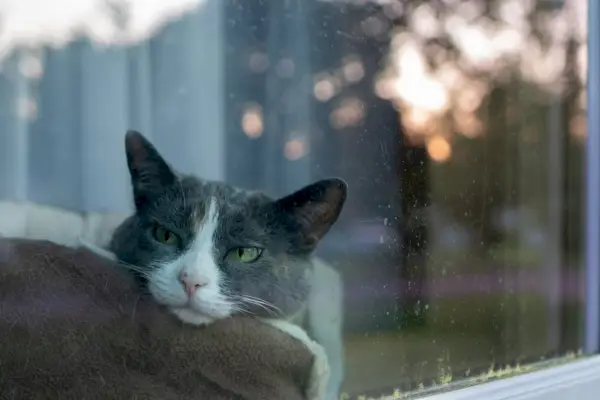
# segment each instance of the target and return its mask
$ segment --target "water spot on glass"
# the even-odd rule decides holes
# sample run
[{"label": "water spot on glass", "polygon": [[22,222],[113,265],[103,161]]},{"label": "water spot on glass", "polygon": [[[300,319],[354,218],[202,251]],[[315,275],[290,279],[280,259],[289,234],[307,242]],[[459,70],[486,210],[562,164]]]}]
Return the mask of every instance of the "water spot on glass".
[{"label": "water spot on glass", "polygon": [[276,68],[276,73],[282,78],[289,78],[293,76],[295,72],[295,64],[293,60],[288,58],[284,58],[277,63]]},{"label": "water spot on glass", "polygon": [[255,73],[261,73],[267,70],[269,64],[269,60],[267,54],[260,52],[253,52],[250,56],[248,62],[250,70]]}]

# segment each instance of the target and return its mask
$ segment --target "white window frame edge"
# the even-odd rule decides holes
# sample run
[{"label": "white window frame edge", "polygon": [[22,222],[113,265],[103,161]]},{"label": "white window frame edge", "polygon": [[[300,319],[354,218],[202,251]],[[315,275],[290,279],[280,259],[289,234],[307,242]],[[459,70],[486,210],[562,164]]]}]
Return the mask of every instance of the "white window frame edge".
[{"label": "white window frame edge", "polygon": [[457,390],[425,397],[425,399],[434,400],[540,400],[564,400],[568,399],[587,400],[598,400],[600,389],[600,356],[595,356],[588,358],[570,362],[564,365],[553,367],[492,382]]},{"label": "white window frame edge", "polygon": [[[585,233],[586,253],[586,299],[584,348],[586,355],[598,354],[600,347],[600,0],[588,0],[588,65],[587,88],[587,109],[588,131],[586,147],[586,229]],[[573,361],[566,364],[470,387],[424,397],[430,400],[561,400],[567,399],[588,400],[597,400],[600,396],[600,355],[595,355],[582,359]]]}]

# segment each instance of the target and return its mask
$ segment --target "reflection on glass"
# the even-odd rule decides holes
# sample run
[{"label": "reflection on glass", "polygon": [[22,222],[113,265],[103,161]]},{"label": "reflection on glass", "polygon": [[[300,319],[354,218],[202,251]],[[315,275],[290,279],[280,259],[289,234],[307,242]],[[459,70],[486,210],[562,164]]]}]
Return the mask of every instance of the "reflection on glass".
[{"label": "reflection on glass", "polygon": [[[330,273],[317,286],[330,292],[340,277],[343,282],[343,310],[319,314],[320,307],[310,310],[315,320],[312,331],[344,346],[343,369],[338,369],[342,392],[351,396],[448,387],[450,383],[477,377],[479,382],[525,370],[530,363],[580,352],[583,325],[583,160],[586,134],[586,0],[393,1],[309,0],[276,1],[242,0],[180,1],[177,8],[149,11],[146,32],[139,26],[124,36],[129,46],[95,47],[84,37],[56,50],[40,46],[5,55],[0,87],[0,120],[5,136],[0,137],[0,203],[27,201],[71,212],[93,212],[103,216],[129,212],[128,176],[123,162],[122,135],[128,127],[143,130],[179,170],[280,196],[325,176],[340,176],[349,183],[350,193],[344,213],[317,251]],[[3,234],[23,233],[13,225],[0,224]],[[101,36],[102,42],[123,44],[116,37]],[[26,40],[15,33],[12,44]],[[343,319],[343,338],[336,332]]]},{"label": "reflection on glass", "polygon": [[[492,376],[531,362],[579,351],[582,337],[583,267],[582,253],[583,149],[585,134],[586,1],[547,2],[469,1],[446,3],[445,7],[416,2],[402,10],[403,22],[389,16],[386,5],[366,17],[395,22],[386,66],[375,79],[376,92],[393,103],[401,120],[397,183],[401,192],[402,222],[396,232],[404,238],[400,265],[391,263],[376,284],[367,271],[373,267],[364,260],[361,272],[345,279],[378,286],[374,291],[383,303],[396,303],[392,318],[382,315],[377,305],[362,313],[363,334],[349,333],[347,337],[347,364],[346,389],[351,393],[392,387],[405,389],[444,384],[482,374]],[[400,329],[379,329],[368,325],[368,312],[382,320],[393,318]],[[365,302],[356,300],[346,313],[350,315]],[[347,287],[348,302],[352,302],[356,293]],[[364,129],[372,132],[378,128],[374,124]],[[375,365],[367,370],[359,365]]]}]

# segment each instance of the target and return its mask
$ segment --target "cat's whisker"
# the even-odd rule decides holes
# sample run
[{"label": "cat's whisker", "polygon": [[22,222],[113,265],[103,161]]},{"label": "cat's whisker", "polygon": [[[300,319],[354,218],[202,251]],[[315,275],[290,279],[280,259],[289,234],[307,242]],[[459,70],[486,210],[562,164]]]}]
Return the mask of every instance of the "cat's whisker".
[{"label": "cat's whisker", "polygon": [[271,303],[267,301],[253,296],[245,295],[242,297],[247,301],[256,304],[264,305],[265,306],[273,309],[276,311],[282,312],[281,311],[278,307]]},{"label": "cat's whisker", "polygon": [[244,308],[238,304],[235,304],[231,305],[231,312],[234,313],[238,313],[246,315],[254,315],[251,311]]},{"label": "cat's whisker", "polygon": [[254,296],[246,295],[241,295],[241,296],[245,302],[258,306],[268,311],[271,315],[275,315],[278,313],[282,314],[282,310],[278,307],[272,303],[260,298]]},{"label": "cat's whisker", "polygon": [[234,303],[231,307],[232,314],[233,313],[237,313],[249,316],[255,316],[255,313],[248,309],[244,307],[246,305],[242,303]]},{"label": "cat's whisker", "polygon": [[236,297],[243,302],[241,303],[245,303],[249,305],[254,305],[260,307],[272,315],[276,315],[278,313],[282,313],[281,309],[273,304],[262,299],[253,296],[245,295],[240,295]]}]

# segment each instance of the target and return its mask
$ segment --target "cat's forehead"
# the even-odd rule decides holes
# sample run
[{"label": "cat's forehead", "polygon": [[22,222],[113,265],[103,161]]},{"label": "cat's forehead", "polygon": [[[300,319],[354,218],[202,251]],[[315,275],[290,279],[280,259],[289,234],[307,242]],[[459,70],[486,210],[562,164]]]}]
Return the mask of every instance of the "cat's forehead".
[{"label": "cat's forehead", "polygon": [[247,190],[235,187],[221,182],[203,181],[194,177],[183,177],[178,185],[174,186],[164,197],[159,206],[161,214],[166,214],[179,219],[186,217],[192,225],[203,223],[210,213],[221,218],[226,218],[230,216],[241,216],[252,217],[264,205],[273,200],[261,192]]}]

